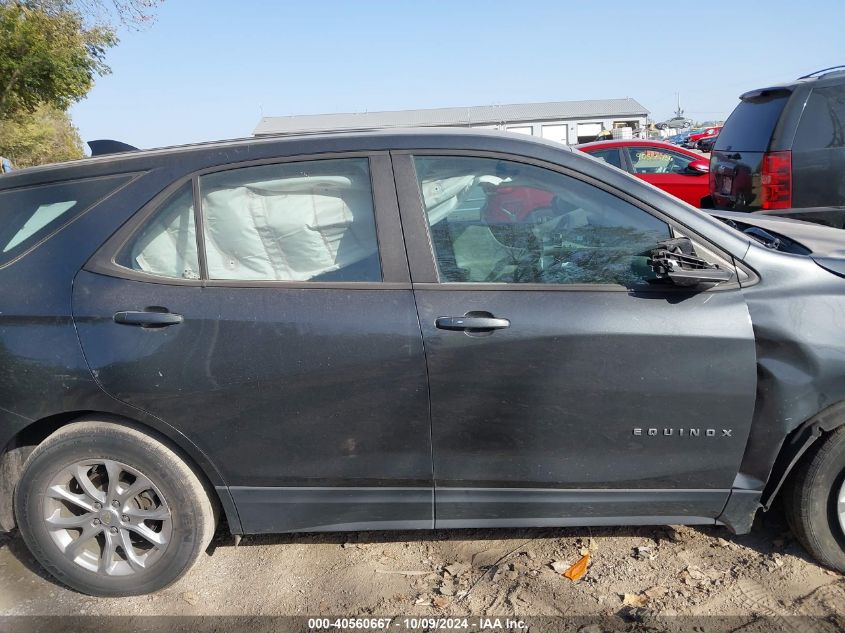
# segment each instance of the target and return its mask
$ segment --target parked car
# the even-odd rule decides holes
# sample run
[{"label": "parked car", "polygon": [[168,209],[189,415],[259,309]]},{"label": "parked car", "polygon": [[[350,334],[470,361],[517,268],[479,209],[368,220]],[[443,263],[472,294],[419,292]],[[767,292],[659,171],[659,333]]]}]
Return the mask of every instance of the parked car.
[{"label": "parked car", "polygon": [[709,127],[694,133],[689,136],[684,143],[683,146],[689,149],[693,149],[697,148],[698,141],[707,138],[718,136],[721,127],[717,126],[715,127]]},{"label": "parked car", "polygon": [[655,126],[658,129],[679,129],[690,128],[692,125],[692,120],[684,117],[674,117],[663,122],[656,123]]},{"label": "parked car", "polygon": [[719,208],[745,211],[845,205],[845,85],[845,66],[806,76],[792,83],[746,92],[724,126],[714,146],[711,158],[710,185],[715,205]]},{"label": "parked car", "polygon": [[845,571],[845,513],[836,500],[845,493],[845,344],[836,315],[845,313],[845,253],[833,246],[836,229],[744,213],[741,221],[713,218],[621,171],[557,144],[497,132],[422,130],[270,137],[110,155],[10,173],[0,179],[0,473],[0,525],[18,529],[35,557],[55,578],[81,592],[114,596],[152,592],[180,578],[207,546],[220,516],[234,535],[300,531],[685,523],[748,531],[758,510],[768,508],[782,486],[789,520],[799,539],[826,566]]},{"label": "parked car", "polygon": [[714,135],[716,136],[707,137],[699,140],[696,147],[699,151],[706,153],[710,153],[717,140],[718,135]]},{"label": "parked car", "polygon": [[710,206],[710,197],[708,177],[709,164],[701,155],[669,144],[655,141],[632,140],[585,143],[575,147],[618,168],[622,169],[699,208]]},{"label": "parked car", "polygon": [[[666,138],[664,142],[667,142],[674,145],[680,145],[685,142],[689,135],[693,133],[693,130],[687,130],[676,134],[672,135]],[[654,139],[657,140],[662,140],[660,139]]]}]

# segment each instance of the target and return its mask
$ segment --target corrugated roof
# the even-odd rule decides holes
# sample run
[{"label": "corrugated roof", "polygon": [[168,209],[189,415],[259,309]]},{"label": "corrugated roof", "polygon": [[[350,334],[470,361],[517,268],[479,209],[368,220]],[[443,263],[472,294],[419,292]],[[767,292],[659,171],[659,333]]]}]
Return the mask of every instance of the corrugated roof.
[{"label": "corrugated roof", "polygon": [[549,120],[631,116],[647,116],[648,111],[633,98],[478,106],[395,111],[263,117],[255,128],[254,135],[301,133],[328,130],[359,130],[379,128],[486,125]]}]

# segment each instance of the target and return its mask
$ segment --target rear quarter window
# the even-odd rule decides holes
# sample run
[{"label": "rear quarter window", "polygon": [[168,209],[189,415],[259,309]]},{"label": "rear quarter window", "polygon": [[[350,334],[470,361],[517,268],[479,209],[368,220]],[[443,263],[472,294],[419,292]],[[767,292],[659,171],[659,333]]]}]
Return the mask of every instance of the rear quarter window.
[{"label": "rear quarter window", "polygon": [[781,95],[746,101],[741,101],[727,120],[719,135],[714,150],[722,150],[756,152],[763,152],[768,149],[771,138],[780,116],[788,99],[788,95]]},{"label": "rear quarter window", "polygon": [[845,84],[814,89],[808,99],[801,117],[794,142],[794,149],[800,151],[807,151],[831,148],[837,148],[845,146]]},{"label": "rear quarter window", "polygon": [[98,202],[130,182],[135,175],[123,175],[83,179],[0,191],[0,266],[5,265],[54,233]]}]

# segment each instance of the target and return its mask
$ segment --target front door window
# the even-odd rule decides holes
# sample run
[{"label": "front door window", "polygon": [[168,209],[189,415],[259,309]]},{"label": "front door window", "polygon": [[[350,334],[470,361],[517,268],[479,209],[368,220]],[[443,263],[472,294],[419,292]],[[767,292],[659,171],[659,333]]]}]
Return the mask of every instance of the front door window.
[{"label": "front door window", "polygon": [[656,174],[681,174],[686,172],[688,165],[695,159],[679,152],[649,147],[640,147],[635,146],[627,148],[631,160],[634,173],[639,175]]},{"label": "front door window", "polygon": [[415,161],[441,282],[563,284],[618,284],[633,286],[646,284],[653,274],[647,263],[649,249],[671,236],[666,223],[630,203],[572,177],[535,166],[491,158],[424,156]]}]

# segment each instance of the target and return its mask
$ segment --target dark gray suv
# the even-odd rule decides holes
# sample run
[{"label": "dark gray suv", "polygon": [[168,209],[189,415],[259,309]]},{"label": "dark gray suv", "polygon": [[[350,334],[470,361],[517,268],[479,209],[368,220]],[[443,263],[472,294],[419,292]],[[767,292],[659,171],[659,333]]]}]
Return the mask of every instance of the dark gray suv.
[{"label": "dark gray suv", "polygon": [[55,577],[77,590],[102,596],[152,592],[181,577],[206,547],[221,516],[231,533],[632,524],[722,525],[746,533],[759,509],[768,507],[784,484],[790,521],[802,543],[824,564],[845,571],[845,252],[837,230],[785,220],[707,215],[618,170],[556,144],[491,132],[428,130],[253,139],[102,156],[0,177],[0,521],[6,530],[17,526],[35,556]]},{"label": "dark gray suv", "polygon": [[[711,154],[710,183],[712,197],[717,208],[741,211],[774,211],[794,208],[845,207],[845,65],[805,76],[793,83],[754,90],[741,95],[740,102],[726,122],[716,141]],[[827,223],[831,215],[831,211],[796,215]],[[845,216],[844,208],[837,216],[840,227]]]}]

